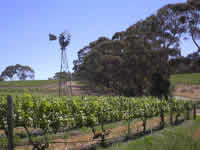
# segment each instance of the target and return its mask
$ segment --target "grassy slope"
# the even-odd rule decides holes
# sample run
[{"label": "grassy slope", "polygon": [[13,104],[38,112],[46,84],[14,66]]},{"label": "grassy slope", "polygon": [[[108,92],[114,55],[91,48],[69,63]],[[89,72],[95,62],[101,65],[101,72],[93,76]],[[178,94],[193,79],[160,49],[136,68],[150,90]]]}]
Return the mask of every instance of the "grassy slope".
[{"label": "grassy slope", "polygon": [[188,73],[184,74],[180,74],[172,75],[170,79],[172,83],[177,84],[196,84],[194,85],[200,84],[200,73]]},{"label": "grassy slope", "polygon": [[[55,86],[58,81],[54,80],[28,80],[26,81],[16,81],[0,82],[0,93],[8,94],[11,93],[21,94],[26,93],[30,93],[42,95],[52,94],[56,94],[57,90],[55,89],[51,89],[46,87],[49,85],[51,86],[51,85]],[[170,79],[172,85],[181,84],[193,84],[197,85],[198,83],[200,86],[200,73],[191,73],[189,74],[180,74],[172,75]],[[76,80],[76,85],[78,86],[83,85],[87,85],[87,83],[77,82]]]},{"label": "grassy slope", "polygon": [[[25,81],[12,81],[4,82],[0,82],[0,87],[38,87],[45,86],[50,84],[54,84],[58,82],[59,81],[53,80],[29,80]],[[200,84],[200,73],[188,73],[186,74],[176,74],[171,76],[170,81],[173,83],[181,83],[185,84],[183,83],[190,84]]]},{"label": "grassy slope", "polygon": [[59,81],[55,80],[27,80],[25,81],[14,81],[0,82],[0,87],[38,87],[47,85],[56,83]]},{"label": "grassy slope", "polygon": [[[19,95],[21,94],[28,93],[34,95],[57,95],[58,91],[58,80],[27,80],[25,81],[4,81],[0,82],[0,94],[6,94],[4,95],[11,94],[15,94]],[[81,88],[87,88],[88,84],[87,86],[88,83],[83,81],[72,81],[72,87],[74,88],[73,91],[75,90],[76,91]]]},{"label": "grassy slope", "polygon": [[18,94],[16,95],[20,94],[29,93],[35,95],[47,95],[51,94],[52,95],[56,94],[56,89],[51,89],[45,88],[49,85],[53,85],[59,82],[55,80],[28,80],[26,81],[10,81],[4,82],[6,81],[0,82],[0,94]]}]

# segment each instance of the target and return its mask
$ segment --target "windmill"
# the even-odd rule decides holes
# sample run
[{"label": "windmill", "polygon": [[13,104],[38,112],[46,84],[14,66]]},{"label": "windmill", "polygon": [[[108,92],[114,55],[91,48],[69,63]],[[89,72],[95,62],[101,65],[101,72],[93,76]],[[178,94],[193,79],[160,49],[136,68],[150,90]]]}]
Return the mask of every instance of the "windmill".
[{"label": "windmill", "polygon": [[[68,61],[67,55],[66,48],[69,44],[71,39],[71,34],[66,32],[61,32],[58,37],[58,41],[60,45],[61,53],[61,60],[59,76],[59,80],[58,84],[59,88],[58,90],[59,96],[70,95],[72,95],[71,76],[71,74],[69,70]],[[50,33],[49,36],[49,40],[52,41],[57,40],[57,36],[53,34]]]}]

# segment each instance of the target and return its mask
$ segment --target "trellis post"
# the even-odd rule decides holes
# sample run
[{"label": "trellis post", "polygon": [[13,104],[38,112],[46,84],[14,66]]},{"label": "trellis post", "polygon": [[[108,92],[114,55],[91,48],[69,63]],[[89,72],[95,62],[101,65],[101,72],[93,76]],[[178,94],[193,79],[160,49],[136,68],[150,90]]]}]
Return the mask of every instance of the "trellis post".
[{"label": "trellis post", "polygon": [[13,126],[14,128],[13,117],[13,109],[14,111],[13,104],[13,99],[9,94],[7,97],[7,104],[8,112],[7,116],[8,132],[8,150],[14,150],[14,138],[13,134],[14,136],[13,132],[14,134],[13,130],[14,132]]}]

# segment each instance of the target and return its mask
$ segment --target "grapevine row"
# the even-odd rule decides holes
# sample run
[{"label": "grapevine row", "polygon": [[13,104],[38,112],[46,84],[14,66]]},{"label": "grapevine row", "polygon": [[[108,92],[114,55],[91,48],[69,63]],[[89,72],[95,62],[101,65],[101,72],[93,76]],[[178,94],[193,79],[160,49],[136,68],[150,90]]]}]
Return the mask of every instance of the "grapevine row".
[{"label": "grapevine row", "polygon": [[[126,120],[128,121],[136,119],[141,119],[145,123],[147,119],[158,116],[161,112],[163,113],[167,113],[171,110],[175,113],[179,114],[192,109],[192,103],[184,101],[178,101],[174,99],[169,101],[164,100],[160,100],[156,98],[152,97],[133,98],[121,97],[98,97],[94,96],[80,97],[64,97],[60,98],[51,96],[37,96],[26,95],[22,96],[13,96],[14,104],[14,121],[15,127],[24,127],[29,135],[30,137],[30,131],[28,131],[29,128],[40,129],[45,133],[50,131],[55,133],[61,128],[87,127],[91,128],[95,135],[95,131],[94,127],[97,125],[101,125],[103,132],[104,130],[103,125],[107,122],[113,122],[122,120]],[[6,131],[7,127],[7,101],[6,96],[0,96],[0,128]]]}]

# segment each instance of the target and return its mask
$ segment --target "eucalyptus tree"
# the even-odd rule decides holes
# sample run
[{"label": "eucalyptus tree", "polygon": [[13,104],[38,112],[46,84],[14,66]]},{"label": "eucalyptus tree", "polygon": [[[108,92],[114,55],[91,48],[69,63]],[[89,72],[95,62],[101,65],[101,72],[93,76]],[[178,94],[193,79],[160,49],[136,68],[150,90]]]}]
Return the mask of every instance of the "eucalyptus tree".
[{"label": "eucalyptus tree", "polygon": [[117,83],[118,85],[119,78],[121,59],[121,51],[120,47],[124,47],[122,43],[118,41],[113,41],[105,37],[100,37],[99,39],[93,42],[92,42],[87,46],[82,49],[78,52],[78,60],[74,61],[74,69],[76,73],[76,74],[80,75],[83,79],[86,79],[94,83],[102,85],[108,87],[106,88],[111,88],[116,87]]},{"label": "eucalyptus tree", "polygon": [[[180,35],[181,37],[182,30],[179,30],[177,22],[174,22],[176,18],[171,16],[172,12],[169,11],[167,7],[162,7],[164,8],[160,9],[156,15],[152,15],[144,20],[140,21],[135,24],[131,26],[126,30],[126,34],[124,34],[124,38],[127,43],[126,51],[127,53],[125,61],[127,59],[126,65],[134,67],[124,67],[130,69],[126,75],[130,74],[130,76],[126,78],[130,79],[131,77],[135,78],[134,83],[129,83],[136,86],[135,89],[138,96],[143,95],[145,90],[148,90],[152,85],[154,83],[152,78],[155,73],[159,73],[163,78],[165,80],[169,80],[170,70],[168,62],[171,57],[175,57],[180,55],[179,40]],[[159,96],[166,95],[167,92],[162,91]],[[152,94],[156,92],[151,92]],[[158,96],[157,94],[153,96]],[[168,88],[165,90],[168,91]]]},{"label": "eucalyptus tree", "polygon": [[200,6],[198,1],[191,1],[189,0],[188,3],[181,3],[168,5],[168,7],[174,15],[175,13],[176,15],[177,20],[176,21],[179,25],[178,29],[182,31],[181,32],[185,33],[185,39],[188,39],[189,36],[197,48],[199,53],[200,49],[200,42],[199,44],[200,36]]},{"label": "eucalyptus tree", "polygon": [[106,40],[108,40],[109,39],[105,37],[101,37],[97,40],[92,42],[87,46],[86,46],[78,52],[78,60],[74,61],[74,71],[84,79],[89,80],[95,82],[99,82],[97,81],[101,80],[98,76],[97,78],[98,72],[98,57],[100,53],[97,51],[95,47],[102,42]]},{"label": "eucalyptus tree", "polygon": [[34,79],[34,70],[29,66],[25,66],[18,64],[14,65],[15,66],[11,65],[5,68],[5,69],[1,74],[1,78],[5,79],[4,80],[8,79],[12,80],[15,76],[16,77],[20,80],[25,80],[29,78],[30,79]]},{"label": "eucalyptus tree", "polygon": [[[179,47],[180,38],[186,31],[185,25],[178,20],[181,16],[180,11],[174,12],[170,5],[167,5],[160,9],[159,9],[157,13],[137,22],[129,27],[125,31],[117,32],[113,35],[112,39],[102,37],[86,46],[78,52],[78,60],[74,61],[75,66],[74,67],[75,72],[84,78],[112,89],[119,94],[130,96],[152,95],[161,97],[167,95],[169,91],[169,76],[171,72],[169,62],[170,59],[180,56],[180,45]],[[163,83],[166,83],[166,86],[155,85],[155,79],[153,76],[158,73],[162,78]],[[166,87],[159,94],[152,91],[156,89]]]}]

